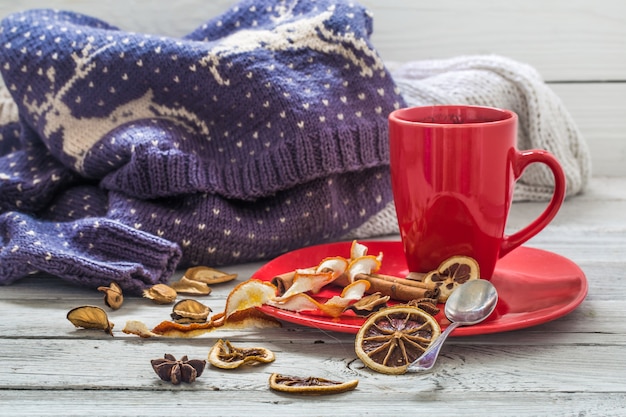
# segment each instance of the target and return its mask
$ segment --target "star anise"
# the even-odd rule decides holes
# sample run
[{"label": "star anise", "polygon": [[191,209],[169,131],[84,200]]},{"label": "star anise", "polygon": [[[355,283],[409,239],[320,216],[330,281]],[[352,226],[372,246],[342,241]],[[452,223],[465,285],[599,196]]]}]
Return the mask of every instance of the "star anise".
[{"label": "star anise", "polygon": [[191,383],[195,381],[195,379],[201,375],[206,365],[206,361],[195,359],[189,360],[187,356],[183,356],[179,361],[172,354],[165,354],[163,358],[155,359],[151,360],[152,367],[157,374],[162,380],[170,382],[175,385],[179,384],[181,382]]}]

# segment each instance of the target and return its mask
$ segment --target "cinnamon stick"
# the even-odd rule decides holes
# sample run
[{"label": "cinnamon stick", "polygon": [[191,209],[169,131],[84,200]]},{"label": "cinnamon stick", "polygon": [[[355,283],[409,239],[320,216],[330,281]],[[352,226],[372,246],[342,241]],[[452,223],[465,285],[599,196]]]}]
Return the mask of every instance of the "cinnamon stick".
[{"label": "cinnamon stick", "polygon": [[278,295],[283,295],[291,286],[296,275],[297,271],[310,271],[312,272],[316,270],[316,267],[311,267],[309,268],[304,268],[287,272],[276,276],[272,278],[271,283],[277,287],[278,291]]},{"label": "cinnamon stick", "polygon": [[289,271],[291,272],[284,273],[276,276],[272,278],[271,283],[277,287],[278,291],[278,295],[281,296],[285,293],[292,284],[296,273],[296,271]]},{"label": "cinnamon stick", "polygon": [[356,274],[355,280],[363,279],[368,281],[371,285],[367,292],[370,293],[379,292],[383,295],[388,295],[393,299],[397,301],[407,302],[415,299],[424,298],[437,298],[439,295],[439,288],[435,285],[426,284],[421,282],[386,275],[372,274]]}]

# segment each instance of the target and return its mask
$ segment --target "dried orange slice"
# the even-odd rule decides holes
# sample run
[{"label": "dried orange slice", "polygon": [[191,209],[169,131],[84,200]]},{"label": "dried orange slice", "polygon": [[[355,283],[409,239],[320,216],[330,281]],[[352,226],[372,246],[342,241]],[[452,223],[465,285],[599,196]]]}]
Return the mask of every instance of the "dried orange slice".
[{"label": "dried orange slice", "polygon": [[208,358],[210,365],[223,369],[232,369],[237,368],[246,363],[252,364],[259,363],[269,363],[275,361],[275,354],[269,349],[256,347],[252,348],[242,348],[233,346],[228,340],[219,339],[214,345],[209,352]]},{"label": "dried orange slice", "polygon": [[480,276],[479,264],[473,258],[465,256],[454,256],[441,263],[437,270],[429,272],[424,278],[424,283],[434,283],[440,290],[438,301],[444,303],[455,289],[462,284],[472,279],[478,279]]},{"label": "dried orange slice", "polygon": [[355,351],[357,355],[366,366],[378,372],[389,374],[401,374],[405,373],[409,364],[422,355],[427,348],[441,333],[440,326],[434,318],[424,311],[416,307],[405,305],[398,305],[393,307],[383,308],[369,317],[358,331],[355,342]]},{"label": "dried orange slice", "polygon": [[337,381],[316,377],[306,377],[290,376],[274,373],[270,375],[269,383],[271,389],[282,392],[298,394],[315,395],[337,394],[355,389],[358,384],[358,379],[344,382]]}]

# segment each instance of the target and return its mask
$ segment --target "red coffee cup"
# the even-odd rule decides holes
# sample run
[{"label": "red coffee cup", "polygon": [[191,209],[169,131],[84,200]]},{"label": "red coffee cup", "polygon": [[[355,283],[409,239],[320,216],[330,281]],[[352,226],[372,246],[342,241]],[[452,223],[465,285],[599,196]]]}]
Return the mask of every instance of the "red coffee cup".
[{"label": "red coffee cup", "polygon": [[[482,278],[491,279],[497,261],[541,231],[556,215],[565,197],[566,181],[562,168],[554,156],[545,150],[516,150],[517,116],[513,111],[486,107],[457,105],[443,105],[399,109],[389,114],[390,165],[393,194],[400,232],[409,270],[417,272],[427,272],[437,269],[441,262],[452,256],[461,255],[470,256],[478,262]],[[544,211],[529,225],[510,235],[505,235],[505,227],[511,205],[515,183],[529,164],[543,163],[553,172],[555,185],[553,196]]]}]

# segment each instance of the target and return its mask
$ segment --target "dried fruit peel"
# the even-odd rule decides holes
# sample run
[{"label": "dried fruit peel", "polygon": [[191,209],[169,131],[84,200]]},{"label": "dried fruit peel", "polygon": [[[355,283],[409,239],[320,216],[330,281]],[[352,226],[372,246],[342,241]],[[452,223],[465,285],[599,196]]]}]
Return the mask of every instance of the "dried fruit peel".
[{"label": "dried fruit peel", "polygon": [[405,305],[399,305],[379,310],[368,318],[358,331],[355,340],[355,353],[368,368],[381,373],[390,374],[404,374],[411,363],[424,353],[427,348],[440,336],[441,332],[439,324],[431,315],[416,307]]},{"label": "dried fruit peel", "polygon": [[358,386],[358,379],[342,382],[316,377],[307,377],[289,376],[276,373],[272,373],[269,379],[269,385],[271,389],[276,391],[295,394],[312,395],[325,395],[342,393],[353,390]]},{"label": "dried fruit peel", "polygon": [[230,293],[227,298],[225,310],[225,316],[227,317],[234,313],[234,312],[260,306],[266,303],[270,300],[276,297],[277,289],[272,283],[251,279],[237,285]]},{"label": "dried fruit peel", "polygon": [[434,284],[439,288],[439,292],[438,302],[445,303],[454,290],[467,281],[480,278],[480,271],[478,263],[473,258],[465,256],[454,256],[444,261],[443,261],[437,269],[428,273],[424,278],[425,283]]},{"label": "dried fruit peel", "polygon": [[235,369],[245,364],[272,363],[275,359],[275,355],[270,349],[256,347],[252,348],[242,348],[234,346],[227,340],[219,339],[213,346],[209,352],[208,356],[208,360],[210,364],[221,369]]}]

